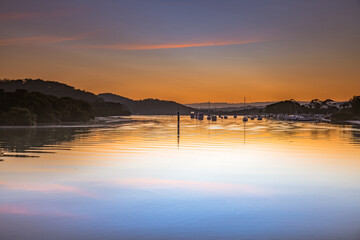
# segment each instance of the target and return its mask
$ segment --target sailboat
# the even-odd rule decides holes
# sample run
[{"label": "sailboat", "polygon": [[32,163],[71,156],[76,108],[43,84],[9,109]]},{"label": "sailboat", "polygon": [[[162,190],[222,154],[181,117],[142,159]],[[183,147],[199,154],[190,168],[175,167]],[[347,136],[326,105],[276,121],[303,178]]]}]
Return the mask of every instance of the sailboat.
[{"label": "sailboat", "polygon": [[[243,118],[243,121],[246,122],[248,121],[248,117],[247,119],[246,114]],[[246,99],[244,96],[244,109],[246,109]]]},{"label": "sailboat", "polygon": [[210,100],[209,102],[209,106],[208,111],[207,120],[211,120],[210,107]]}]

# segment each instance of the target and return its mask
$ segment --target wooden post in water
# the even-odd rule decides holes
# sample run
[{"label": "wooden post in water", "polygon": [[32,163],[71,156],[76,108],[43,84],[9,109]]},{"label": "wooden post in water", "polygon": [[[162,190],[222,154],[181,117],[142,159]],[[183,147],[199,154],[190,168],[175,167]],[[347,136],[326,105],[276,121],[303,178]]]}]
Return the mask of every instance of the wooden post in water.
[{"label": "wooden post in water", "polygon": [[180,133],[180,115],[179,108],[178,106],[177,117],[177,134],[179,137]]},{"label": "wooden post in water", "polygon": [[179,150],[180,132],[180,115],[179,108],[178,106],[177,119],[177,144]]}]

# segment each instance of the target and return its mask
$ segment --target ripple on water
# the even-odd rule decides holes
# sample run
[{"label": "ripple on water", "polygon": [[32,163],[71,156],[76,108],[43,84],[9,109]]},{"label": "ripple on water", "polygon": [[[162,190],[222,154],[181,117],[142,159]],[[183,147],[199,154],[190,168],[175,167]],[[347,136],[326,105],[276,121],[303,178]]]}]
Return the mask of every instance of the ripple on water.
[{"label": "ripple on water", "polygon": [[215,122],[192,120],[187,116],[181,116],[180,133],[178,137],[176,116],[135,116],[124,118],[128,121],[114,124],[117,118],[109,119],[111,126],[71,128],[0,129],[0,158],[6,160],[0,164],[0,238],[9,239],[170,239],[288,239],[337,239],[352,240],[359,236],[360,216],[360,129],[347,125],[270,121],[250,121],[244,124],[241,119],[230,118]]}]

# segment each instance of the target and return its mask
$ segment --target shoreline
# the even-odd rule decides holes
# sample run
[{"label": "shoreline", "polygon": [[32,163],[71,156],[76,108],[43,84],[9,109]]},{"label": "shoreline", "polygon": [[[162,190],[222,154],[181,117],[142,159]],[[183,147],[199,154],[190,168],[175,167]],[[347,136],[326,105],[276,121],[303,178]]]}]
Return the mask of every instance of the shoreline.
[{"label": "shoreline", "polygon": [[[56,124],[52,123],[46,124],[44,123],[32,126],[5,126],[0,125],[0,129],[35,129],[58,128],[94,128],[111,127],[115,127],[119,124],[134,122],[143,120],[137,119],[136,117],[141,116],[165,116],[163,115],[132,115],[136,118],[134,118],[127,116],[118,116],[100,117],[96,117],[95,119],[88,122],[67,122]],[[269,118],[269,119],[281,122],[297,122],[320,123],[336,124],[351,125],[360,125],[360,120],[331,121],[330,120],[326,121],[322,121],[311,119],[313,120],[305,120],[307,121],[292,119],[283,119]]]},{"label": "shoreline", "polygon": [[67,122],[55,124],[53,123],[44,123],[31,126],[18,126],[0,125],[0,129],[31,129],[52,128],[94,128],[109,127],[113,125],[124,123],[132,122],[135,120],[127,118],[124,118],[124,116],[112,116],[110,117],[96,117],[95,119],[88,122]]}]

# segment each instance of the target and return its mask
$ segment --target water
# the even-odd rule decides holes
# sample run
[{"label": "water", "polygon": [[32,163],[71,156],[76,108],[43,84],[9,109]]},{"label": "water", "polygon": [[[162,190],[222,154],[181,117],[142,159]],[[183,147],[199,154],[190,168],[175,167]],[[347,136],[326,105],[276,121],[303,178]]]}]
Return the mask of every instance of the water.
[{"label": "water", "polygon": [[0,239],[202,239],[310,239],[314,240],[323,239],[360,239],[360,130],[353,126],[323,124],[249,120],[245,125],[241,119],[219,120],[215,123],[193,120],[186,116],[181,118],[181,131],[178,139],[176,117],[162,116],[130,117],[134,121],[93,128],[88,127],[34,128],[0,129],[0,145],[4,152],[0,166]]}]

